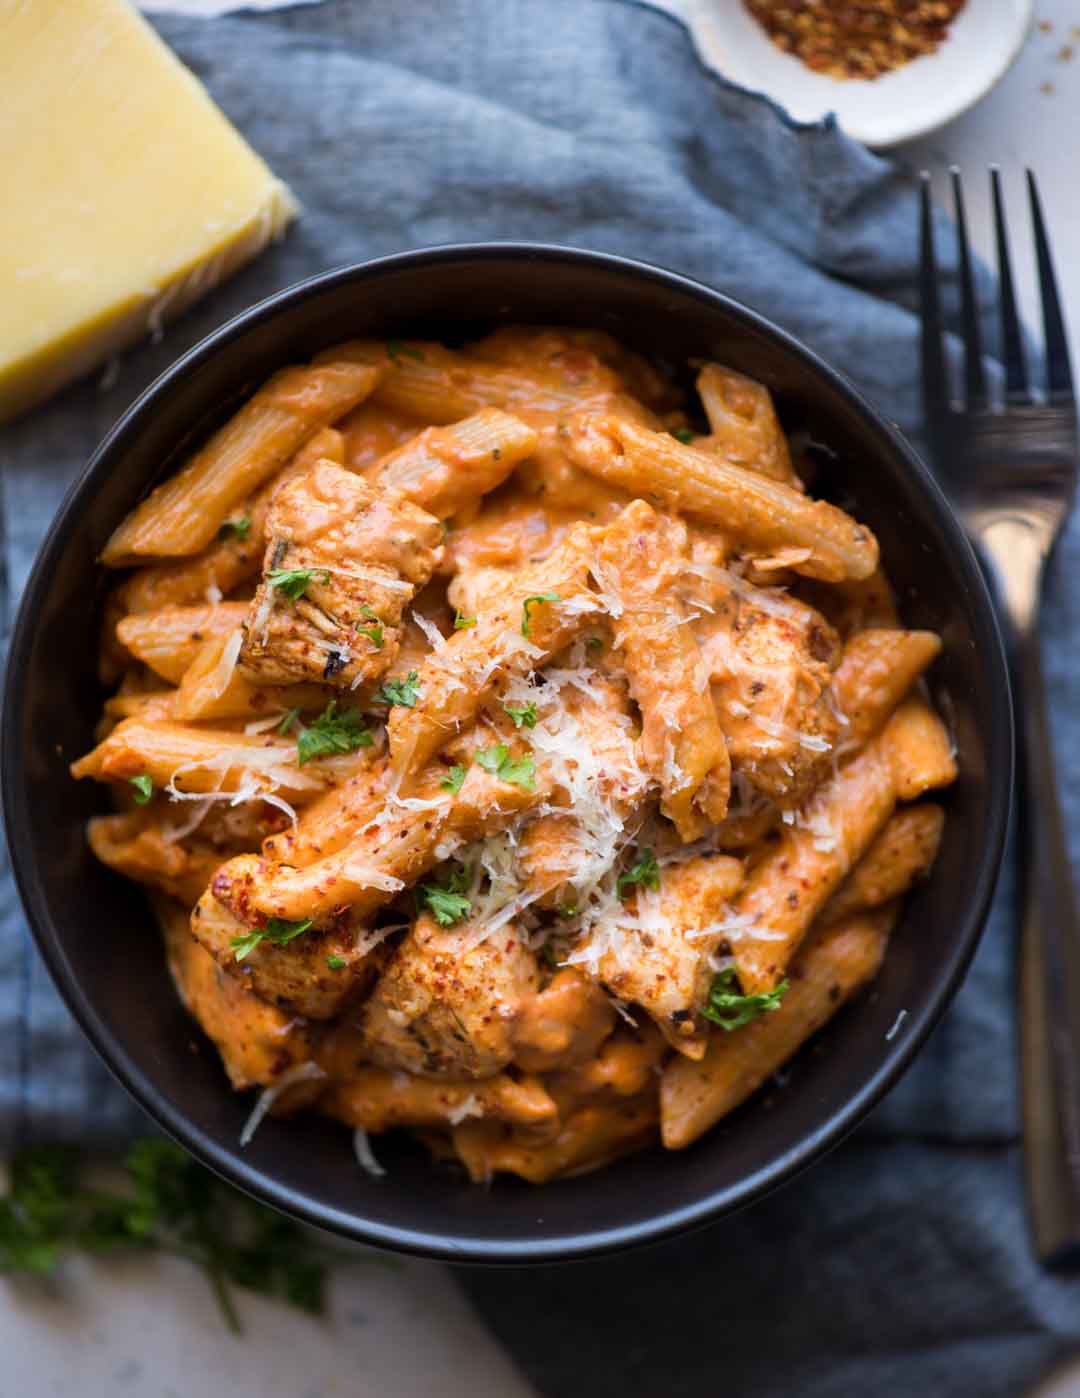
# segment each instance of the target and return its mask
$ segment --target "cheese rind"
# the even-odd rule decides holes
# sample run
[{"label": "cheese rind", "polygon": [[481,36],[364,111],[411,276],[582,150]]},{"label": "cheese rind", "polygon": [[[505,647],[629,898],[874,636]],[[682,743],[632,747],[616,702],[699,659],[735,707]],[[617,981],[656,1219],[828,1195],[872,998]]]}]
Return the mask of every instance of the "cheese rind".
[{"label": "cheese rind", "polygon": [[0,322],[0,423],[9,420],[180,313],[278,237],[298,209],[292,195],[236,132],[199,83],[124,0],[0,0],[0,92],[0,167],[5,170],[4,218],[0,221],[0,277],[5,309]]}]

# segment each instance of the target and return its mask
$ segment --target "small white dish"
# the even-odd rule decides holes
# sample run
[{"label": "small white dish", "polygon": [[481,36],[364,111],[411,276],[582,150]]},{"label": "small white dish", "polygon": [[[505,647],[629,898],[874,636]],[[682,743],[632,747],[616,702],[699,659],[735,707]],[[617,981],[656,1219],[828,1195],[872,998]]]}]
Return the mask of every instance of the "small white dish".
[{"label": "small white dish", "polygon": [[815,122],[833,112],[845,133],[879,150],[928,134],[972,106],[1000,80],[1017,56],[1032,26],[1035,0],[968,0],[939,49],[872,81],[835,79],[814,72],[797,59],[776,46],[740,0],[682,0],[681,7],[705,61],[723,76],[744,87],[771,97],[798,122]]}]

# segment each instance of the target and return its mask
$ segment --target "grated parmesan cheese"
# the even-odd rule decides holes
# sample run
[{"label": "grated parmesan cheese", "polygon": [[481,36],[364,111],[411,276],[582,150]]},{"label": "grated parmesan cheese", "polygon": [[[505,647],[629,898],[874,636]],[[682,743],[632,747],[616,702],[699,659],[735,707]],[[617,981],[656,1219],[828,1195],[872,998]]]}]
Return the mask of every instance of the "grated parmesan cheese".
[{"label": "grated parmesan cheese", "polygon": [[285,1072],[279,1080],[263,1089],[240,1134],[239,1143],[242,1148],[247,1146],[267,1113],[280,1095],[293,1086],[300,1082],[327,1078],[327,1073],[312,1060],[297,1065]]},{"label": "grated parmesan cheese", "polygon": [[362,1128],[356,1127],[353,1134],[353,1146],[356,1159],[359,1165],[371,1176],[377,1178],[386,1177],[387,1171],[377,1160],[370,1144],[368,1133]]}]

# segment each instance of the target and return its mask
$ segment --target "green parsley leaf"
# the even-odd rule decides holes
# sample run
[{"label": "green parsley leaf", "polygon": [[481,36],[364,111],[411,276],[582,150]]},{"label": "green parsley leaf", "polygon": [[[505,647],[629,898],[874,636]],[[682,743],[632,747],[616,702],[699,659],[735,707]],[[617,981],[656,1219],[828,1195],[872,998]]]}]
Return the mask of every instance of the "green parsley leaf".
[{"label": "green parsley leaf", "polygon": [[791,984],[786,978],[771,991],[746,996],[739,992],[735,969],[730,967],[717,975],[710,990],[709,1002],[702,1012],[705,1017],[729,1032],[753,1021],[762,1015],[779,1009],[782,998]]},{"label": "green parsley leaf", "polygon": [[358,709],[349,709],[337,714],[337,700],[331,700],[324,711],[299,737],[297,743],[297,765],[301,766],[312,759],[328,755],[349,753],[363,747],[371,747],[373,738]]},{"label": "green parsley leaf", "polygon": [[326,961],[327,967],[332,970],[339,970],[344,968],[346,964],[345,959],[335,954],[327,955]]},{"label": "green parsley leaf", "polygon": [[276,729],[278,733],[283,735],[287,734],[300,715],[301,711],[300,707],[295,707],[286,712]]},{"label": "green parsley leaf", "polygon": [[462,765],[455,765],[450,767],[447,773],[440,782],[440,787],[454,794],[460,793],[466,774],[466,767]]},{"label": "green parsley leaf", "polygon": [[361,607],[361,614],[372,621],[372,625],[368,627],[357,626],[356,630],[358,634],[365,636],[371,641],[376,651],[380,651],[384,644],[384,626],[377,614],[367,605]]},{"label": "green parsley leaf", "polygon": [[307,930],[312,926],[312,919],[297,921],[289,921],[277,918],[270,918],[264,928],[257,928],[245,935],[232,938],[230,944],[235,954],[235,960],[239,962],[247,957],[264,939],[278,946],[284,946]]},{"label": "green parsley leaf", "polygon": [[330,581],[330,573],[324,570],[314,570],[306,567],[298,569],[273,569],[267,575],[267,582],[270,587],[281,591],[288,600],[295,602],[304,595],[313,577],[325,584]]},{"label": "green parsley leaf", "polygon": [[464,894],[472,879],[467,869],[459,868],[451,872],[445,884],[431,884],[421,885],[418,894],[418,901],[421,907],[426,906],[440,926],[453,926],[471,913],[471,902]]},{"label": "green parsley leaf", "polygon": [[536,726],[538,719],[537,711],[535,703],[530,702],[524,705],[504,705],[504,711],[512,718],[515,728],[527,727],[532,729]]},{"label": "green parsley leaf", "polygon": [[396,339],[387,340],[387,351],[391,359],[396,362],[403,356],[422,362],[426,359],[423,352],[416,348]]},{"label": "green parsley leaf", "polygon": [[125,1161],[127,1180],[121,1189],[92,1188],[83,1182],[82,1157],[71,1147],[41,1146],[18,1153],[12,1161],[9,1191],[0,1201],[0,1268],[1,1272],[49,1275],[72,1250],[101,1256],[121,1249],[153,1250],[182,1256],[202,1268],[231,1329],[241,1329],[229,1288],[234,1284],[275,1296],[306,1310],[320,1311],[326,1270],[316,1245],[300,1228],[220,1182],[172,1142],[149,1137],[133,1144]]},{"label": "green parsley leaf", "polygon": [[238,518],[225,520],[218,530],[218,538],[223,540],[232,532],[239,540],[246,541],[252,526],[252,521],[250,517],[244,516]]},{"label": "green parsley leaf", "polygon": [[530,633],[530,608],[539,603],[556,602],[562,600],[561,595],[556,592],[547,592],[530,596],[523,600],[521,631],[523,636],[528,637]]},{"label": "green parsley leaf", "polygon": [[620,897],[624,896],[627,889],[636,884],[656,891],[660,885],[659,867],[652,850],[648,849],[644,851],[635,864],[626,872],[619,876],[617,883],[617,892]]},{"label": "green parsley leaf", "polygon": [[134,800],[137,805],[146,805],[152,797],[154,788],[152,778],[145,773],[128,779],[134,789]]},{"label": "green parsley leaf", "polygon": [[393,706],[414,707],[420,694],[420,685],[417,671],[411,670],[405,679],[386,680],[374,697],[374,702]]},{"label": "green parsley leaf", "polygon": [[690,445],[695,439],[696,434],[691,430],[687,428],[676,428],[669,433],[678,441],[683,444]]},{"label": "green parsley leaf", "polygon": [[472,628],[477,625],[477,617],[465,617],[460,611],[456,611],[454,621],[454,631]]},{"label": "green parsley leaf", "polygon": [[530,791],[535,790],[535,762],[531,753],[517,759],[511,757],[508,746],[504,744],[497,744],[491,748],[475,753],[475,760],[480,766],[504,782],[519,785]]},{"label": "green parsley leaf", "polygon": [[604,641],[602,637],[597,635],[592,635],[587,638],[585,643],[587,651],[596,653],[602,651],[604,647]]}]

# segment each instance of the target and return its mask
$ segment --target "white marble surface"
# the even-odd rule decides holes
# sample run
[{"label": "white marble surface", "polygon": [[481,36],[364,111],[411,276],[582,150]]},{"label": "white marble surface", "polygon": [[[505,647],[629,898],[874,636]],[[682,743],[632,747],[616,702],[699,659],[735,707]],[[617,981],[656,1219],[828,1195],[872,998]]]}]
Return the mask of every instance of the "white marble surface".
[{"label": "white marble surface", "polygon": [[201,1274],[185,1262],[164,1258],[117,1257],[101,1263],[74,1261],[65,1271],[57,1289],[6,1282],[0,1292],[0,1392],[7,1398],[254,1398],[530,1398],[531,1391],[472,1314],[446,1269],[433,1264],[395,1258],[392,1267],[345,1261],[336,1267],[327,1318],[315,1319],[260,1297],[234,1292],[244,1331],[240,1337],[228,1331]]},{"label": "white marble surface", "polygon": [[[247,1334],[239,1341],[224,1329],[201,1276],[181,1262],[133,1259],[96,1265],[77,1264],[54,1296],[5,1284],[0,1293],[0,1352],[5,1356],[0,1391],[32,1398],[52,1394],[99,1398],[201,1398],[222,1393],[234,1398],[461,1398],[527,1398],[531,1391],[470,1312],[446,1269],[405,1260],[395,1269],[346,1265],[333,1278],[329,1318],[319,1322],[257,1298],[239,1298]],[[1010,189],[1020,194],[1020,174],[1026,164],[1039,172],[1075,341],[1080,324],[1080,191],[1072,136],[1080,113],[1080,33],[1069,32],[1080,20],[1076,0],[1039,0],[1038,18],[1053,25],[1049,34],[1036,27],[1016,67],[983,103],[939,133],[897,153],[901,159],[941,173],[955,162],[967,173],[973,236],[984,253],[992,250],[984,172],[991,163],[1000,163]],[[1080,1381],[1066,1379],[1054,1396],[1080,1393]],[[1033,282],[1025,267],[1021,280],[1031,305]],[[1078,49],[1075,62],[1058,56],[1070,44]],[[668,0],[667,8],[678,10],[681,0]]]}]

